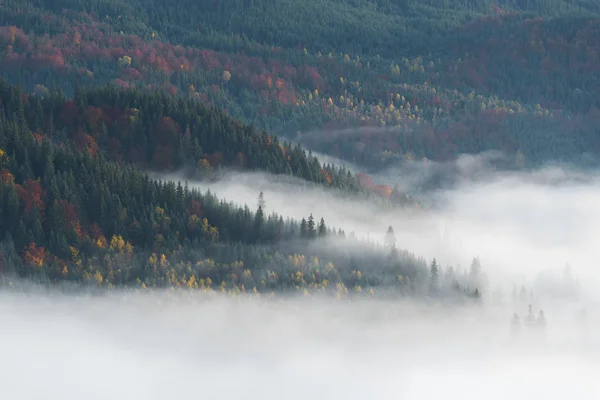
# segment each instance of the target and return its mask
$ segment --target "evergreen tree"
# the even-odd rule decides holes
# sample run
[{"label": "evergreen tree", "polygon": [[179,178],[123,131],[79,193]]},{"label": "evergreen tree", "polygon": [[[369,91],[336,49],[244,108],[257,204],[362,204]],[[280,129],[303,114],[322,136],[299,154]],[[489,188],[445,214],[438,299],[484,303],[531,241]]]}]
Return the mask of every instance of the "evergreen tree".
[{"label": "evergreen tree", "polygon": [[327,234],[327,229],[325,223],[324,218],[322,217],[319,224],[318,229],[318,235],[321,237],[325,237]]},{"label": "evergreen tree", "polygon": [[430,269],[430,283],[429,287],[431,295],[432,294],[437,294],[439,287],[439,268],[436,259],[434,258],[431,264]]},{"label": "evergreen tree", "polygon": [[265,220],[263,211],[261,206],[259,204],[254,220],[254,228],[255,242],[260,243],[263,235],[263,227]]},{"label": "evergreen tree", "polygon": [[300,236],[303,238],[308,238],[308,231],[307,222],[305,218],[304,217],[301,221],[300,228]]},{"label": "evergreen tree", "polygon": [[394,231],[391,225],[390,225],[386,233],[384,244],[385,247],[390,250],[394,248],[396,244],[396,239]]},{"label": "evergreen tree", "polygon": [[312,239],[315,238],[317,233],[314,218],[311,212],[308,221],[308,226],[307,224],[308,232],[308,238]]}]

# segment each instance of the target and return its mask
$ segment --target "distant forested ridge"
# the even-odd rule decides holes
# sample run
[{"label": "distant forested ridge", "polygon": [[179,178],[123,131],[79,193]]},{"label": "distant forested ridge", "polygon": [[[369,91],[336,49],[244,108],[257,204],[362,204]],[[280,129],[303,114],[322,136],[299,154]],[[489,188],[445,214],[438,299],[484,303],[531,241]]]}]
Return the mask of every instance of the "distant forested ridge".
[{"label": "distant forested ridge", "polygon": [[392,206],[417,203],[406,194],[366,175],[320,162],[309,152],[282,139],[287,137],[311,149],[349,160],[370,171],[409,161],[448,161],[461,154],[498,150],[505,154],[510,168],[525,168],[553,161],[594,162],[600,151],[600,2],[588,0],[459,0],[321,0],[317,1],[213,0],[4,0],[0,6],[0,102],[0,236],[0,276],[23,276],[45,282],[84,282],[102,287],[133,286],[138,288],[180,286],[237,293],[246,291],[331,290],[340,295],[374,292],[385,287],[407,295],[460,294],[477,298],[484,288],[479,280],[480,262],[474,259],[469,271],[454,271],[396,248],[391,226],[384,247],[358,241],[312,214],[299,221],[285,220],[275,213],[266,214],[257,198],[257,208],[239,207],[176,183],[151,180],[145,172],[182,171],[196,179],[214,179],[221,169],[253,170],[292,176],[319,188],[360,196]]},{"label": "distant forested ridge", "polygon": [[376,169],[401,161],[426,159],[447,160],[464,153],[500,150],[512,157],[517,168],[555,160],[577,162],[594,158],[600,149],[598,130],[600,123],[599,19],[600,7],[596,1],[537,0],[523,1],[380,0],[368,1],[323,0],[319,1],[164,1],[113,0],[75,1],[10,0],[0,8],[0,74],[30,91],[44,92],[56,86],[72,97],[77,86],[102,86],[109,82],[122,86],[157,89],[213,105],[262,130],[295,138],[309,147]]}]

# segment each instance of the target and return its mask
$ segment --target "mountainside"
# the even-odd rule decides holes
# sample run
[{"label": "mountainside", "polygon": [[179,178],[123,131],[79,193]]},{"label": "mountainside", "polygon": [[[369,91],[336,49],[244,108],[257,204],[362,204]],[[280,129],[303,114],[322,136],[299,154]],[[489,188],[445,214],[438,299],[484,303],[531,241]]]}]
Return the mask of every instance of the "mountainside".
[{"label": "mountainside", "polygon": [[597,2],[589,1],[467,2],[433,1],[376,2],[329,0],[319,2],[213,1],[62,1],[52,2],[19,0],[6,3],[0,10],[3,77],[32,91],[44,92],[55,85],[73,96],[76,83],[83,86],[103,85],[108,82],[123,86],[158,88],[216,106],[258,128],[294,138],[313,149],[350,160],[375,170],[399,161],[419,159],[447,160],[461,154],[500,149],[515,159],[516,166],[534,165],[553,160],[581,162],[600,151],[597,132],[600,115],[597,99],[600,92],[597,50],[600,37]]},{"label": "mountainside", "polygon": [[[318,2],[114,0],[78,1],[10,0],[0,5],[0,75],[8,81],[1,87],[2,217],[4,271],[43,280],[95,281],[99,285],[207,286],[207,281],[223,283],[224,290],[339,287],[399,287],[416,294],[438,277],[438,267],[388,245],[385,249],[350,238],[308,215],[300,222],[239,207],[176,184],[152,181],[145,173],[177,172],[190,179],[215,180],[223,170],[258,171],[299,178],[304,184],[361,198],[387,207],[419,205],[410,195],[366,175],[321,162],[287,137],[307,148],[354,162],[364,170],[376,172],[388,166],[422,160],[449,161],[462,154],[497,150],[505,153],[504,168],[518,169],[561,160],[585,165],[595,161],[600,148],[599,69],[600,7],[593,1],[401,1],[323,0]],[[478,286],[451,273],[446,283],[450,292]],[[344,251],[332,251],[327,240],[343,243]]]},{"label": "mountainside", "polygon": [[[388,232],[386,249],[345,235],[341,228],[337,231],[310,215],[300,221],[285,219],[275,213],[265,215],[262,194],[256,211],[226,203],[210,193],[203,194],[180,184],[152,180],[134,165],[144,165],[144,159],[129,166],[101,145],[91,145],[95,139],[81,140],[77,135],[89,136],[73,126],[58,127],[79,119],[76,109],[93,110],[100,100],[112,99],[110,111],[119,113],[120,107],[129,101],[140,101],[142,110],[153,100],[159,109],[161,96],[145,96],[130,90],[113,88],[82,92],[76,97],[78,105],[57,95],[45,99],[28,95],[0,81],[0,164],[2,175],[0,186],[0,271],[4,281],[19,276],[43,282],[62,282],[86,283],[102,287],[126,286],[143,287],[187,287],[236,293],[253,290],[257,293],[286,290],[331,291],[345,297],[350,287],[357,294],[370,289],[394,290],[414,294],[423,293],[427,279],[427,264],[406,251],[399,251],[392,242],[394,232]],[[448,282],[448,294],[462,293],[458,277]],[[122,129],[120,135],[135,138],[136,132]],[[200,108],[196,116],[211,120]],[[143,121],[145,112],[140,110],[138,116]],[[211,135],[203,132],[202,141]]]}]

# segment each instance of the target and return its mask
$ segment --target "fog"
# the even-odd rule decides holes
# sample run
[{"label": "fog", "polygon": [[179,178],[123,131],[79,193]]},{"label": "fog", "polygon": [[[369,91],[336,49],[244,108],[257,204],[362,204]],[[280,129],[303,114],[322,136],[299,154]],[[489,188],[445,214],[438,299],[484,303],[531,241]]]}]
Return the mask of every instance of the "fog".
[{"label": "fog", "polygon": [[[415,187],[429,179],[431,171],[443,169],[455,174],[446,178],[453,184],[428,193],[436,201],[433,208],[425,210],[404,210],[378,206],[373,202],[345,197],[333,191],[326,191],[293,178],[257,173],[227,174],[218,182],[187,182],[190,186],[212,191],[218,196],[240,205],[248,204],[251,209],[256,209],[258,192],[263,191],[268,213],[275,211],[282,215],[300,219],[312,213],[317,219],[323,217],[328,225],[344,229],[346,233],[355,232],[357,236],[382,242],[386,229],[391,225],[395,231],[398,246],[430,260],[434,257],[444,266],[467,268],[474,257],[479,256],[482,264],[491,281],[508,290],[512,285],[531,284],[543,274],[547,276],[561,274],[567,262],[584,289],[594,294],[600,286],[600,269],[596,268],[599,257],[600,229],[596,226],[600,218],[600,182],[597,174],[558,167],[549,167],[527,172],[498,172],[487,166],[483,159],[471,156],[458,159],[453,165],[417,164],[389,169],[374,178],[380,182]],[[178,179],[175,174],[163,179]]]},{"label": "fog", "polygon": [[596,399],[600,394],[597,310],[591,309],[585,321],[577,316],[579,304],[563,305],[548,313],[547,332],[510,334],[508,322],[513,308],[484,305],[450,309],[405,301],[393,303],[381,300],[343,301],[313,298],[289,298],[276,301],[249,297],[228,298],[183,292],[118,292],[99,296],[63,295],[52,292],[21,294],[3,290],[0,294],[0,399],[176,399],[180,398],[259,399],[521,399]]}]

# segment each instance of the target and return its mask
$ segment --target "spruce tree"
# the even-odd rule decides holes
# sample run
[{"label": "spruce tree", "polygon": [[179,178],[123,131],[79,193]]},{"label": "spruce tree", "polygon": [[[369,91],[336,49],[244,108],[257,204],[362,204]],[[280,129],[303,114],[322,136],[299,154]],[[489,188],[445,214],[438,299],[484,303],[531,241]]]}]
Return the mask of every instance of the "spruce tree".
[{"label": "spruce tree", "polygon": [[312,214],[313,213],[311,213],[308,220],[308,237],[311,238],[311,239],[316,237],[316,230],[314,218]]},{"label": "spruce tree", "polygon": [[324,219],[322,218],[321,218],[318,229],[318,235],[321,237],[325,237],[327,234],[327,230]]}]

